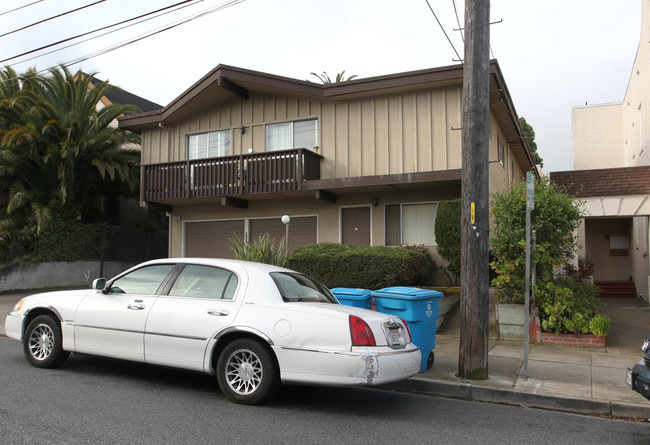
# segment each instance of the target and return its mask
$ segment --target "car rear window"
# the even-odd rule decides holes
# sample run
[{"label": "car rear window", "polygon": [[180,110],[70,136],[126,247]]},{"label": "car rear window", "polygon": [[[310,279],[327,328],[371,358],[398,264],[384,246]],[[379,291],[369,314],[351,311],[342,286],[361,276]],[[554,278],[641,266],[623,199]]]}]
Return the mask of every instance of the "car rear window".
[{"label": "car rear window", "polygon": [[326,287],[312,279],[302,274],[286,272],[273,272],[271,275],[275,282],[285,302],[314,302],[338,304],[337,301]]}]

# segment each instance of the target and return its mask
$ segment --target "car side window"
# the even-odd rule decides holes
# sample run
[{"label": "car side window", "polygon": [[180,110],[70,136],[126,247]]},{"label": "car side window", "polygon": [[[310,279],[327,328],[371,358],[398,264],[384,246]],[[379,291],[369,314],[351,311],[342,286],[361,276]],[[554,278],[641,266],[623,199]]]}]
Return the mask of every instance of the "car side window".
[{"label": "car side window", "polygon": [[226,299],[233,300],[238,281],[236,275],[230,271],[215,267],[199,265],[187,265],[180,273],[169,293],[170,296],[177,296],[197,298]]},{"label": "car side window", "polygon": [[170,271],[174,268],[175,264],[160,264],[143,267],[119,278],[111,283],[108,293],[116,294],[120,293],[131,294],[152,295],[156,294],[161,284]]}]

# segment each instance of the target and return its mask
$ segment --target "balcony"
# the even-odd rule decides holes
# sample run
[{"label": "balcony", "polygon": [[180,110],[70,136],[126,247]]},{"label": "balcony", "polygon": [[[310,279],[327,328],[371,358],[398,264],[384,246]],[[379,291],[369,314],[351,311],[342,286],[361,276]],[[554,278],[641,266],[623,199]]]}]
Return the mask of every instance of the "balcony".
[{"label": "balcony", "polygon": [[297,149],[214,158],[200,159],[143,166],[144,173],[143,198],[149,202],[166,202],[182,199],[230,197],[257,194],[302,191],[306,180],[320,180],[320,163],[322,156],[309,149]]}]

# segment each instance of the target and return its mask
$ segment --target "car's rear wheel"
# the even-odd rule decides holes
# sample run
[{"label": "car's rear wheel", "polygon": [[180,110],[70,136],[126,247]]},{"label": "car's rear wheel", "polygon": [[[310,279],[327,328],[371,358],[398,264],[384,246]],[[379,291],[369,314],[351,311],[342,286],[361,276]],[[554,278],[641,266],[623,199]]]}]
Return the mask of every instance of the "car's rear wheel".
[{"label": "car's rear wheel", "polygon": [[28,324],[23,341],[23,350],[26,357],[30,364],[36,367],[43,368],[53,368],[62,364],[69,357],[69,352],[63,350],[62,345],[62,336],[60,323],[52,317],[48,315],[42,315],[37,317]]},{"label": "car's rear wheel", "polygon": [[219,386],[223,394],[229,399],[237,403],[246,404],[256,404],[264,401],[274,394],[279,385],[279,371],[275,360],[271,353],[260,343],[251,339],[238,339],[228,344],[220,354],[217,364],[217,377]]}]

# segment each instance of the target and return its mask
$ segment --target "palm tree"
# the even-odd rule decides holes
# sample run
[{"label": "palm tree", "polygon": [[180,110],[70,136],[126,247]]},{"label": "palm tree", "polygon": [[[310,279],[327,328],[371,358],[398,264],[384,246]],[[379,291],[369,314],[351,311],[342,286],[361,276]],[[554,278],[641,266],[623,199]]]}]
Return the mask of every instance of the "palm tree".
[{"label": "palm tree", "polygon": [[343,72],[338,73],[336,77],[334,83],[330,78],[328,74],[324,71],[320,75],[313,72],[309,74],[316,77],[324,84],[338,83],[343,82],[347,82],[352,80],[358,77],[357,75],[352,75],[346,78],[345,77],[345,70],[341,71]]},{"label": "palm tree", "polygon": [[[17,214],[35,219],[40,232],[52,218],[88,220],[96,217],[96,198],[101,194],[126,194],[137,190],[139,175],[139,150],[123,148],[126,144],[139,143],[139,136],[111,126],[111,122],[120,115],[136,111],[133,106],[112,104],[98,109],[99,100],[115,88],[106,82],[90,86],[91,76],[79,71],[72,74],[65,66],[58,69],[51,69],[48,75],[38,75],[31,71],[19,77],[8,67],[0,75],[0,92],[2,99],[0,106],[0,182],[0,204],[4,204],[1,194],[5,193],[7,217]],[[7,181],[11,184],[7,195]]]}]

